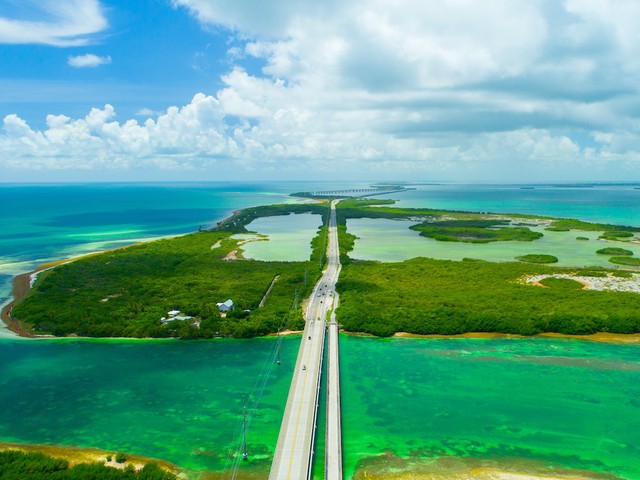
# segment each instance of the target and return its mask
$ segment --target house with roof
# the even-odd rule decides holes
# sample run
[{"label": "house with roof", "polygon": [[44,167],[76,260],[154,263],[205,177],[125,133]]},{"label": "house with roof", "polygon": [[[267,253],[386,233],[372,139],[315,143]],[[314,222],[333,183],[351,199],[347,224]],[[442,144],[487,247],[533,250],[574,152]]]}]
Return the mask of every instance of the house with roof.
[{"label": "house with roof", "polygon": [[230,298],[226,301],[221,303],[217,303],[220,312],[227,312],[233,309],[234,305],[233,301]]},{"label": "house with roof", "polygon": [[170,322],[178,320],[182,321],[183,320],[187,320],[193,318],[192,316],[184,315],[179,315],[181,312],[178,310],[172,310],[168,312],[168,317],[163,317],[160,319],[162,324],[166,324]]}]

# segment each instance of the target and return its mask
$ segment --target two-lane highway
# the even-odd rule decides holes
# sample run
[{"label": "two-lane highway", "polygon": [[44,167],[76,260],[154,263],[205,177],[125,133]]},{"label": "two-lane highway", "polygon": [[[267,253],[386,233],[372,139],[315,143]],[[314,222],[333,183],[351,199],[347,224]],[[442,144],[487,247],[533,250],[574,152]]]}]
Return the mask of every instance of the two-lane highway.
[{"label": "two-lane highway", "polygon": [[336,200],[331,206],[327,252],[327,267],[313,291],[307,307],[305,327],[298,355],[272,466],[269,477],[270,480],[282,480],[286,479],[301,480],[310,478],[316,425],[316,421],[325,334],[327,312],[333,308],[334,299],[337,299],[335,288],[340,269],[335,208]]}]

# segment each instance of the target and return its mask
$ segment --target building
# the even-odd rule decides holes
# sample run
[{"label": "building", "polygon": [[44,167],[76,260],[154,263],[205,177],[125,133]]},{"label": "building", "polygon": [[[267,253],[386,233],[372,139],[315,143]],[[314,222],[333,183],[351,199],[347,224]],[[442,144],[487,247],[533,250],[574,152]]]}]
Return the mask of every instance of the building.
[{"label": "building", "polygon": [[233,301],[230,298],[226,301],[221,303],[217,303],[220,312],[227,312],[233,309],[234,305]]}]

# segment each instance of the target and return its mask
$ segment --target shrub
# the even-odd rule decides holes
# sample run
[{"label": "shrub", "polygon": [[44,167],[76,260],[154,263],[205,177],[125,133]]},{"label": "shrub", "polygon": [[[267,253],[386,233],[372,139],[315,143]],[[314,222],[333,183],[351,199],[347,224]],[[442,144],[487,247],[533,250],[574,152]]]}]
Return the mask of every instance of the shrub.
[{"label": "shrub", "polygon": [[115,456],[115,461],[118,463],[122,463],[126,462],[127,459],[125,454],[121,452],[117,452]]},{"label": "shrub", "polygon": [[541,264],[558,263],[558,258],[552,255],[542,254],[529,254],[526,255],[515,257],[515,259],[523,262]]},{"label": "shrub", "polygon": [[605,231],[602,236],[612,237],[627,238],[632,237],[634,236],[633,232],[625,231]]},{"label": "shrub", "polygon": [[608,271],[605,270],[599,267],[590,267],[588,268],[582,269],[577,272],[577,275],[581,276],[598,277],[605,277],[608,275]]},{"label": "shrub", "polygon": [[542,280],[538,283],[551,288],[555,288],[569,290],[580,290],[584,288],[584,285],[579,282],[575,280],[563,278],[548,277]]},{"label": "shrub", "polygon": [[597,254],[606,255],[628,256],[632,256],[633,252],[632,251],[621,248],[615,247],[610,247],[606,248],[600,249],[596,251]]},{"label": "shrub", "polygon": [[626,256],[614,256],[609,259],[609,262],[616,264],[629,266],[633,266],[640,267],[640,258],[633,258]]}]

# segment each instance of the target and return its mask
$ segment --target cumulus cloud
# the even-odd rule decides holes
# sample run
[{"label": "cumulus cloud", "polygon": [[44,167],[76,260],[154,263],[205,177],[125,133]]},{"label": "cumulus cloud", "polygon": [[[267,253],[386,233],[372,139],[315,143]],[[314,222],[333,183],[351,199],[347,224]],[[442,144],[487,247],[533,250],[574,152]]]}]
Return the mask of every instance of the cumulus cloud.
[{"label": "cumulus cloud", "polygon": [[110,64],[112,60],[110,56],[100,56],[93,54],[82,54],[84,55],[70,56],[68,58],[68,64],[73,67],[77,68],[96,67],[102,65]]},{"label": "cumulus cloud", "polygon": [[[534,173],[564,174],[610,172],[612,166],[635,173],[640,159],[640,94],[636,79],[640,74],[640,48],[633,19],[640,17],[640,4],[632,0],[483,0],[441,0],[430,2],[418,0],[287,1],[173,0],[174,7],[186,9],[205,25],[230,31],[229,60],[233,65],[221,79],[225,85],[214,95],[197,94],[187,106],[171,108],[141,123],[136,120],[118,120],[112,107],[93,110],[84,118],[50,117],[44,130],[35,132],[19,116],[5,116],[0,145],[11,165],[97,165],[105,168],[153,164],[164,169],[227,162],[248,169],[276,169],[305,173],[322,170],[401,176],[427,175],[514,180],[535,177]],[[243,66],[244,61],[257,59],[263,66],[261,73]]]},{"label": "cumulus cloud", "polygon": [[43,20],[27,20],[5,16],[0,16],[0,43],[11,44],[43,44],[57,46],[74,46],[85,45],[90,42],[90,36],[107,28],[108,24],[103,9],[98,0],[43,0],[36,2],[24,2],[31,11],[30,17],[35,18],[41,17]]}]

